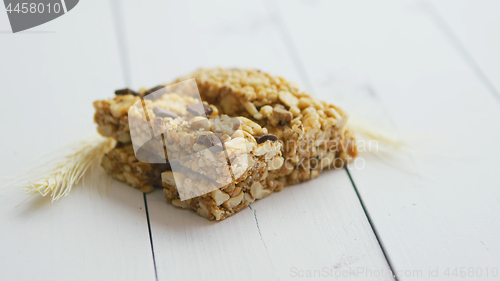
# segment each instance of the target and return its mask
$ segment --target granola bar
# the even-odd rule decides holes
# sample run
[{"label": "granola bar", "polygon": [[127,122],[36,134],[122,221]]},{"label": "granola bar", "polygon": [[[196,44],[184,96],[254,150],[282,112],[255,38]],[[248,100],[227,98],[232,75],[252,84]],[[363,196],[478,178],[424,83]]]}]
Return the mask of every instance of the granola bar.
[{"label": "granola bar", "polygon": [[[274,135],[267,134],[267,130],[254,122],[244,117],[215,116],[204,117],[212,112],[208,106],[201,104],[194,104],[187,107],[188,114],[182,118],[178,116],[162,116],[157,113],[158,106],[154,101],[150,109],[146,109],[147,113],[135,109],[135,104],[131,109],[128,116],[130,123],[143,126],[133,126],[131,133],[134,148],[136,148],[138,140],[140,148],[152,155],[160,157],[164,155],[164,161],[168,160],[177,183],[176,188],[180,198],[184,200],[202,195],[231,184],[237,184],[253,174],[256,167],[261,163],[270,170],[275,170],[281,167],[283,160],[281,156],[281,144]],[[152,131],[147,138],[149,141],[145,142],[135,133],[136,127],[143,128],[138,131],[146,131],[149,125],[153,126]],[[151,122],[146,122],[146,114]]]},{"label": "granola bar", "polygon": [[[186,88],[149,100],[146,96],[166,86],[159,86],[149,90],[143,89],[136,93],[128,89],[120,90],[114,99],[94,102],[96,113],[94,118],[102,135],[115,138],[121,146],[116,149],[125,149],[147,163],[159,163],[168,159],[170,169],[162,170],[160,178],[155,164],[143,166],[153,183],[144,183],[148,175],[138,180],[140,176],[121,166],[119,157],[106,158],[108,170],[116,177],[138,187],[163,184],[166,200],[177,206],[192,209],[202,216],[212,220],[221,220],[239,211],[255,200],[265,197],[274,191],[279,191],[286,185],[308,180],[317,177],[323,169],[342,166],[358,154],[353,135],[347,127],[348,115],[338,107],[315,99],[305,93],[299,91],[296,85],[283,79],[255,70],[221,69],[202,70],[178,79],[176,83],[195,77],[200,99]],[[144,136],[139,142],[141,151],[149,152],[138,156],[138,148],[130,144],[132,137],[136,146],[136,136]],[[129,127],[129,123],[142,125]],[[119,175],[128,171],[128,176]],[[235,119],[240,125],[235,127]],[[159,162],[154,161],[159,156]]]},{"label": "granola bar", "polygon": [[[202,102],[195,97],[187,94],[173,93],[166,95],[162,95],[158,98],[154,100],[146,99],[141,98],[149,92],[143,88],[139,93],[129,91],[124,94],[120,94],[112,99],[95,101],[93,105],[96,111],[94,118],[95,123],[98,125],[97,129],[100,134],[106,137],[111,137],[122,143],[130,143],[131,141],[128,113],[130,108],[137,104],[144,105],[150,116],[163,115],[184,116],[189,113],[185,109],[190,105]],[[212,106],[211,114],[215,116],[218,114],[217,108]],[[124,91],[119,89],[117,92]],[[148,91],[154,90],[156,87]],[[155,111],[155,108],[160,109]]]},{"label": "granola bar", "polygon": [[[213,185],[205,173],[194,173],[195,169],[191,168],[179,171],[167,171],[162,173],[162,178],[166,200],[177,206],[195,210],[198,214],[211,220],[222,220],[236,213],[257,199],[265,197],[275,191],[280,191],[283,187],[282,183],[268,178],[269,172],[280,168],[284,161],[281,155],[281,145],[274,136],[266,135],[256,138],[245,131],[242,133],[237,131],[230,139],[224,143],[232,176],[232,180],[219,188],[204,188],[208,185]],[[181,185],[189,187],[194,187],[204,190],[197,195],[184,201],[179,193]]]},{"label": "granola bar", "polygon": [[[263,130],[256,124],[249,120],[245,120],[245,124],[237,118],[231,118],[227,116],[207,118],[195,117],[187,121],[176,118],[172,120],[163,120],[160,126],[160,131],[165,132],[164,137],[164,141],[168,159],[173,164],[177,164],[186,167],[211,179],[219,184],[227,184],[232,181],[232,177],[238,178],[242,174],[251,163],[249,163],[248,153],[252,152],[257,144],[254,136],[245,130],[250,124],[261,129],[259,135],[263,135]],[[279,144],[273,144],[274,155],[270,155],[269,161],[273,156],[281,155]],[[226,166],[230,162],[231,172]]]},{"label": "granola bar", "polygon": [[157,164],[151,164],[137,161],[131,144],[120,144],[105,155],[101,164],[112,176],[133,186],[140,188],[144,192],[149,192],[156,186],[163,184],[166,200],[176,206],[196,211],[199,215],[211,220],[222,220],[238,212],[256,200],[266,197],[274,191],[279,191],[283,187],[281,183],[268,179],[268,171],[274,168],[275,161],[265,160],[268,155],[280,152],[279,143],[268,140],[255,146],[249,157],[255,158],[252,167],[243,175],[231,183],[205,194],[181,201],[177,187],[179,181],[176,175],[188,179],[193,179],[197,186],[203,186],[208,180],[197,174],[198,178],[194,179],[189,170],[178,172],[171,171],[169,165]]},{"label": "granola bar", "polygon": [[117,143],[116,147],[104,155],[101,164],[104,169],[115,178],[141,190],[143,192],[150,192],[156,187],[162,187],[161,177],[161,173],[170,169],[169,164],[152,164],[139,161],[138,160],[131,145],[124,145],[120,143]]},{"label": "granola bar", "polygon": [[267,129],[269,133],[276,135],[283,144],[282,152],[286,160],[281,169],[269,174],[269,178],[278,180],[286,184],[291,184],[311,179],[317,177],[323,168],[340,167],[357,155],[353,134],[347,128],[348,115],[338,107],[315,99],[306,93],[299,91],[297,85],[282,78],[255,70],[225,69],[217,68],[215,69],[201,69],[189,75],[179,78],[176,82],[192,78],[196,79],[201,99],[216,106],[220,113],[232,116],[242,116],[247,117]]}]

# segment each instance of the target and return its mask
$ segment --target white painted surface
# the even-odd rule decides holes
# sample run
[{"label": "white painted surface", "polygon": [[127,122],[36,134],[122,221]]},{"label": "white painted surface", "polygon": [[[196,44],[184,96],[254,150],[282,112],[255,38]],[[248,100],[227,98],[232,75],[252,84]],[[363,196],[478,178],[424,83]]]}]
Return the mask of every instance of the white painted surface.
[{"label": "white painted surface", "polygon": [[160,280],[196,279],[209,280],[229,280],[237,278],[243,280],[292,280],[312,274],[322,274],[315,277],[332,277],[336,280],[351,279],[365,281],[364,277],[356,278],[348,272],[355,272],[359,269],[386,272],[386,277],[375,278],[371,280],[394,280],[387,275],[388,267],[365,216],[350,182],[343,170],[327,172],[319,178],[307,183],[286,188],[281,192],[256,202],[230,219],[220,222],[211,222],[195,215],[192,211],[179,209],[165,203],[164,196],[160,190],[148,196],[148,206],[151,222],[157,269]]},{"label": "white painted surface", "polygon": [[[320,89],[318,96],[327,98],[329,92],[335,92],[334,85],[325,82],[328,78],[357,80],[369,86],[391,113],[394,124],[400,129],[435,138],[434,152],[422,151],[406,156],[407,160],[387,162],[365,154],[367,168],[350,171],[394,269],[410,276],[399,280],[415,280],[413,270],[422,270],[422,279],[430,279],[428,270],[438,268],[440,278],[447,278],[444,274],[448,267],[451,274],[455,268],[473,269],[498,267],[500,263],[500,197],[498,171],[500,167],[499,128],[496,124],[500,118],[500,104],[482,83],[453,46],[445,38],[420,2],[412,1],[316,1],[312,2],[294,1],[279,1],[281,12],[295,44],[315,89]],[[463,280],[478,280],[478,275],[468,276]]]},{"label": "white painted surface", "polygon": [[[68,14],[44,25],[18,34],[11,34],[5,11],[0,11],[0,88],[2,103],[0,126],[2,133],[0,140],[1,153],[0,177],[11,176],[25,172],[30,162],[94,132],[92,101],[109,96],[116,87],[124,84],[122,76],[110,10],[106,2],[86,0],[81,2]],[[53,204],[47,198],[33,197],[19,205],[27,196],[14,189],[0,189],[0,280],[154,280],[155,276],[142,194],[121,184],[113,183],[107,195],[99,196],[97,187],[93,186],[93,195],[90,199],[90,185],[76,187],[69,196]],[[1,178],[0,183],[2,187],[8,181]]]},{"label": "white painted surface", "polygon": [[[180,210],[166,204],[162,193],[158,192],[147,197],[150,216],[158,275],[160,280],[199,279],[206,280],[220,279],[265,280],[272,279],[287,280],[314,270],[327,270],[327,276],[334,276],[358,267],[387,272],[389,268],[345,171],[326,172],[317,180],[285,189],[282,193],[277,194],[251,205],[257,216],[259,229],[252,210],[248,209],[225,221],[217,223],[209,222],[189,211]],[[147,2],[125,1],[122,7],[126,21],[125,26],[128,52],[130,56],[131,78],[135,87],[147,85],[152,86],[172,79],[183,73],[188,73],[199,67],[230,66],[259,68],[300,82],[298,72],[294,65],[278,29],[276,18],[271,17],[262,3],[225,1],[216,5],[203,1],[193,1],[188,4],[167,2],[155,3],[156,9],[148,9],[154,4]],[[393,280],[388,275],[376,280]],[[345,276],[337,279],[349,279]]]},{"label": "white painted surface", "polygon": [[500,92],[500,17],[497,15],[500,10],[500,2],[493,0],[478,0],[474,1],[466,0],[430,0],[429,9],[442,19],[442,22],[467,53],[475,68],[477,66],[481,77],[484,73],[485,78],[494,86],[497,96]]},{"label": "white painted surface", "polygon": [[[400,276],[398,280],[445,279],[445,271],[474,269],[474,275],[463,278],[450,275],[450,279],[478,280],[477,267],[482,269],[482,279],[493,267],[500,268],[500,197],[498,172],[500,103],[454,43],[448,38],[425,1],[278,1],[274,3],[226,1],[214,4],[203,1],[179,2],[130,1],[112,2],[115,15],[125,23],[116,27],[124,33],[116,37],[110,7],[104,1],[82,1],[67,15],[22,34],[9,34],[6,15],[0,12],[0,88],[3,104],[0,119],[2,155],[1,177],[25,171],[28,162],[94,131],[92,101],[112,96],[112,91],[125,85],[127,73],[134,88],[159,84],[200,67],[256,67],[311,87],[317,97],[330,101],[366,100],[366,96],[375,96],[378,102],[362,104],[374,121],[390,122],[400,129],[435,138],[438,152],[409,154],[385,161],[364,153],[365,169],[350,171],[369,215],[394,269],[400,274],[422,269],[422,278]],[[387,274],[388,266],[346,172],[328,171],[314,181],[291,187],[255,203],[234,217],[219,223],[209,222],[193,213],[165,204],[161,190],[147,196],[159,280],[213,279],[284,280],[319,269],[321,275],[345,274],[335,279],[394,280]],[[12,189],[0,190],[0,280],[155,280],[155,275],[142,194],[115,181],[106,195],[99,196],[96,186],[90,199],[89,185],[76,188],[70,196],[54,204],[35,197],[16,207],[26,197]],[[437,0],[432,3],[498,92],[496,2],[478,2]],[[430,278],[429,271],[438,268],[439,278]],[[374,274],[383,273],[384,277],[370,277],[367,268]],[[120,52],[125,59],[122,67]]]},{"label": "white painted surface", "polygon": [[199,68],[224,67],[256,68],[280,75],[299,82],[299,75],[291,61],[290,56],[273,21],[266,13],[266,6],[259,2],[255,3],[240,1],[222,1],[214,3],[203,1],[163,1],[159,3],[152,1],[141,2],[133,1],[122,1],[120,10],[123,12],[126,48],[129,54],[129,62],[130,68],[133,73],[131,85],[136,88],[145,87],[171,81],[183,74],[188,74]]}]

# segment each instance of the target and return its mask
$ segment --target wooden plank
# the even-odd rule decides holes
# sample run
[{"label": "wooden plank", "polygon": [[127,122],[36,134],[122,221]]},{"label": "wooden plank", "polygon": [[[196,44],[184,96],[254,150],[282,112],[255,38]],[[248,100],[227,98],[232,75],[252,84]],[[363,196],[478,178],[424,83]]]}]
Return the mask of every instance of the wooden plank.
[{"label": "wooden plank", "polygon": [[211,222],[198,216],[191,211],[179,209],[165,203],[164,194],[159,190],[148,196],[148,206],[152,229],[156,263],[159,279],[173,280],[182,277],[187,279],[198,278],[209,280],[238,278],[244,280],[265,280],[273,278],[283,280],[291,280],[311,274],[315,277],[336,277],[340,279],[351,279],[358,270],[371,270],[386,274],[373,280],[394,280],[388,273],[389,269],[348,178],[343,170],[327,172],[319,178],[310,182],[286,188],[281,192],[253,204],[230,219],[220,222]]},{"label": "wooden plank", "polygon": [[[318,179],[307,183],[288,188],[252,205],[252,209],[246,209],[234,217],[219,223],[210,222],[189,211],[181,210],[166,204],[161,190],[147,196],[156,260],[159,279],[226,279],[259,280],[272,278],[285,280],[307,274],[306,270],[327,270],[329,275],[335,278],[335,274],[345,274],[337,279],[346,279],[350,269],[361,268],[385,271],[389,268],[345,171],[328,171]],[[153,85],[167,81],[202,66],[206,67],[221,66],[258,68],[300,82],[298,71],[294,67],[290,54],[279,32],[275,19],[266,13],[266,6],[259,2],[244,2],[226,1],[216,4],[202,1],[155,3],[155,10],[149,9],[152,3],[127,1],[123,5],[127,45],[130,54],[131,78],[134,86]],[[387,275],[376,280],[393,280]],[[147,42],[155,43],[148,47]]]},{"label": "wooden plank", "polygon": [[[276,30],[267,28],[273,25],[272,21],[260,12],[254,10],[254,4],[246,3],[240,6],[227,1],[211,4],[198,1],[181,3],[169,3],[155,4],[158,8],[153,11],[145,5],[128,1],[123,4],[122,9],[127,19],[124,23],[126,34],[127,48],[130,54],[129,61],[133,74],[131,86],[136,87],[142,87],[146,85],[153,85],[163,81],[170,81],[182,74],[191,72],[200,67],[243,67],[258,68],[285,76],[297,81],[299,77],[293,66]],[[228,13],[224,11],[236,8],[240,9],[237,14]],[[218,13],[218,17],[210,13]],[[242,13],[246,10],[253,12]]]},{"label": "wooden plank", "polygon": [[[92,101],[112,96],[113,90],[124,85],[110,8],[105,1],[82,1],[66,15],[46,24],[18,34],[10,34],[6,13],[0,11],[0,44],[1,48],[0,89],[2,93],[2,111],[0,124],[2,135],[0,142],[2,161],[0,165],[0,177],[24,173],[33,161],[74,141],[80,140],[94,131]],[[23,202],[27,196],[12,188],[0,190],[0,223],[2,227],[0,249],[0,280],[155,280],[155,273],[142,194],[122,184],[112,183],[107,196],[101,187],[101,197],[95,185],[91,199],[89,182],[83,186],[76,186],[69,196],[53,204],[46,198],[34,196]],[[2,188],[7,181],[2,177],[0,184]]]},{"label": "wooden plank", "polygon": [[497,14],[500,9],[500,2],[492,0],[466,1],[460,0],[456,1],[446,0],[431,0],[427,6],[442,31],[449,39],[455,47],[462,52],[463,58],[467,60],[468,64],[475,69],[476,75],[487,85],[491,88],[492,94],[495,94],[500,101],[500,66],[500,55],[498,51],[500,48],[500,19]]},{"label": "wooden plank", "polygon": [[[352,176],[399,280],[418,280],[433,277],[428,270],[444,279],[447,268],[452,275],[454,268],[475,271],[464,279],[475,280],[479,277],[492,280],[499,277],[491,275],[491,270],[500,263],[500,245],[497,240],[500,233],[500,181],[498,177],[500,149],[497,144],[500,139],[500,132],[496,126],[492,127],[493,120],[500,120],[499,104],[450,42],[446,40],[425,8],[416,1],[278,1],[282,16],[311,79],[318,96],[328,98],[332,92],[338,92],[333,85],[339,80],[354,81],[371,89],[388,110],[394,123],[400,130],[432,138],[431,151],[417,144],[413,153],[406,152],[392,160],[381,160],[369,154],[362,155],[366,162],[365,169],[351,169]],[[387,122],[372,116],[368,110],[366,115],[376,122]]]}]

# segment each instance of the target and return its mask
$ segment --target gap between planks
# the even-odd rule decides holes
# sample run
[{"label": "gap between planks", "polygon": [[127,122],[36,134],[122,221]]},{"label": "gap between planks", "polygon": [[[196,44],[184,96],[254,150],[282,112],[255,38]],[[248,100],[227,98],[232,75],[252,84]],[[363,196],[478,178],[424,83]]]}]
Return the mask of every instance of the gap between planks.
[{"label": "gap between planks", "polygon": [[293,41],[280,13],[279,8],[275,0],[270,1],[264,1],[264,2],[268,9],[269,15],[274,22],[277,26],[278,31],[287,49],[292,62],[295,66],[307,90],[311,93],[313,92],[313,87],[311,81],[308,76],[303,63],[293,42]]},{"label": "gap between planks", "polygon": [[156,261],[154,249],[154,245],[152,235],[151,226],[148,208],[147,199],[146,193],[143,193],[143,196],[145,208],[145,212],[147,220],[148,229],[150,241],[151,250],[155,273],[155,277],[157,281],[158,281],[158,277]]},{"label": "gap between planks", "polygon": [[[121,2],[117,0],[111,0],[110,3],[112,12],[113,20],[115,31],[115,35],[118,45],[118,51],[120,55],[121,69],[123,77],[127,87],[130,87],[131,79],[131,72],[129,60],[129,55],[128,50],[126,45],[126,41],[124,28]],[[143,197],[146,217],[147,221],[149,238],[153,264],[155,273],[155,277],[156,281],[158,281],[158,275],[152,233],[146,193],[143,193]]]},{"label": "gap between planks", "polygon": [[[310,92],[314,92],[314,87],[313,89],[312,83],[307,74],[307,72],[294,45],[285,23],[281,16],[277,4],[274,0],[267,3],[269,11],[271,17],[275,19],[278,26],[278,29],[281,34],[282,39],[287,47],[293,63],[297,69],[304,83]],[[388,255],[374,224],[356,187],[347,167],[344,168],[348,176],[368,222],[379,245],[391,272],[393,272],[393,266]],[[393,275],[394,280],[398,281],[397,277]]]},{"label": "gap between planks", "polygon": [[120,58],[122,74],[127,88],[131,86],[131,72],[128,49],[126,43],[126,38],[123,21],[122,2],[119,0],[110,0],[111,7],[116,40],[117,40],[119,57]]},{"label": "gap between planks", "polygon": [[[392,263],[389,257],[386,253],[386,250],[384,245],[380,238],[379,234],[371,218],[370,214],[369,214],[362,198],[349,171],[348,167],[345,167],[345,170],[353,187],[356,194],[360,203],[364,213],[370,225],[385,258],[391,272],[393,273],[396,271],[394,271]],[[393,274],[394,280],[398,281],[397,275]]]}]

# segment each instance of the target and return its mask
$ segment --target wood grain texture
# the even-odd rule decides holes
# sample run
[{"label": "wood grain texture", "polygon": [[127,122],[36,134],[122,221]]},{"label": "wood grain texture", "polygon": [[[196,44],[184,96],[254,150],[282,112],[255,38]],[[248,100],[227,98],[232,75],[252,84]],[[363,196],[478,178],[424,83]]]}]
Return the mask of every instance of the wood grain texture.
[{"label": "wood grain texture", "polygon": [[[8,181],[2,177],[24,174],[36,158],[43,162],[43,156],[85,136],[94,132],[92,102],[110,95],[115,88],[124,85],[110,10],[107,2],[87,0],[83,1],[66,15],[46,24],[18,34],[10,34],[6,13],[0,11],[0,30],[6,30],[0,34],[0,87],[2,101],[0,118],[1,138],[0,188]],[[155,276],[142,194],[122,184],[113,183],[107,196],[101,186],[101,197],[94,185],[92,198],[89,191],[91,187],[88,183],[83,186],[76,186],[69,196],[51,204],[49,199],[34,196],[25,201],[27,196],[12,188],[0,190],[0,280],[154,280]]]},{"label": "wood grain texture", "polygon": [[[336,80],[350,80],[367,85],[387,109],[395,126],[402,132],[411,132],[431,138],[430,145],[417,142],[412,153],[407,152],[391,160],[381,160],[369,154],[362,154],[366,161],[366,167],[360,170],[352,169],[351,174],[393,266],[400,280],[432,279],[429,275],[429,269],[438,269],[440,278],[444,278],[445,269],[475,268],[497,267],[500,263],[500,245],[497,238],[500,233],[500,181],[498,177],[500,149],[497,144],[500,139],[500,131],[495,124],[500,118],[500,105],[453,45],[446,39],[424,6],[419,1],[316,1],[312,2],[294,1],[279,1],[279,9],[318,96],[327,99],[335,89]],[[463,280],[478,280],[478,275],[474,275]],[[386,122],[376,118],[371,121]]]},{"label": "wood grain texture", "polygon": [[[311,182],[287,188],[280,193],[255,203],[235,216],[221,222],[209,222],[190,211],[178,209],[165,203],[163,194],[159,191],[147,196],[159,280],[195,279],[288,280],[315,271],[336,278],[334,274],[345,274],[336,279],[353,279],[348,270],[359,268],[384,271],[389,269],[385,259],[347,175],[344,170],[326,172],[319,178]],[[130,55],[131,77],[134,87],[159,84],[200,67],[245,67],[258,68],[300,82],[301,75],[293,63],[292,52],[288,49],[275,17],[267,12],[268,7],[260,2],[244,2],[226,1],[215,4],[202,1],[155,3],[156,10],[149,9],[153,2],[124,1],[122,8],[125,20],[127,48]],[[391,276],[386,275],[375,280],[394,280]]]}]

